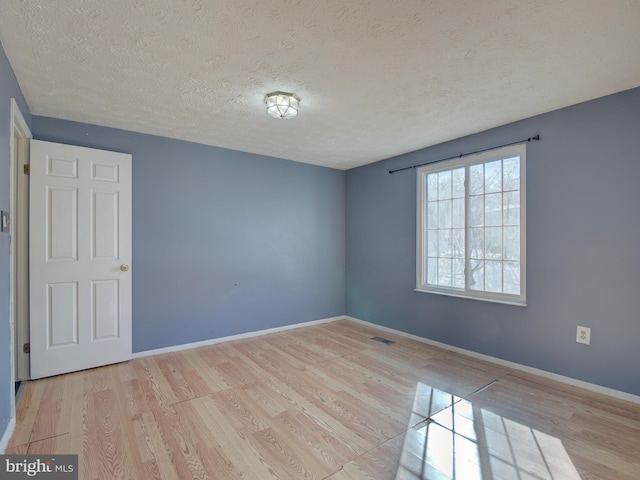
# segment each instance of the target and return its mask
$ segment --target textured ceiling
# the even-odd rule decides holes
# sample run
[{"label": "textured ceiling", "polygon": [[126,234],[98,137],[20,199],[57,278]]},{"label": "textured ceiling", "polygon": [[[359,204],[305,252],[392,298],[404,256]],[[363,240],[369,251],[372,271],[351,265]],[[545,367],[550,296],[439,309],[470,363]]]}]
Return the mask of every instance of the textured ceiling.
[{"label": "textured ceiling", "polygon": [[[0,38],[31,110],[35,114],[143,132],[342,169],[346,169],[446,141],[551,110],[640,85],[640,0],[153,0],[0,0]],[[294,120],[276,120],[265,115],[264,94],[274,90],[292,91],[301,97],[300,115]]]}]

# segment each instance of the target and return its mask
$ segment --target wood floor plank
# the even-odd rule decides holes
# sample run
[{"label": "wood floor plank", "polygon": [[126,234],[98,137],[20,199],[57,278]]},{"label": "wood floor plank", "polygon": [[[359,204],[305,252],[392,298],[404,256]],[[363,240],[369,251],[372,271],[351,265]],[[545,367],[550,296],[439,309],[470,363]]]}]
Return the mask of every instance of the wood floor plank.
[{"label": "wood floor plank", "polygon": [[[257,480],[299,479],[336,480],[490,480],[543,480],[633,480],[640,478],[640,406],[476,359],[358,323],[344,320],[160,355],[27,383],[16,412],[16,426],[6,453],[78,454],[81,480],[145,479],[172,480],[194,479]],[[396,342],[388,346],[370,339],[377,335]]]},{"label": "wood floor plank", "polygon": [[25,443],[14,447],[9,447],[5,450],[5,454],[8,455],[26,455],[28,451],[29,444]]},{"label": "wood floor plank", "polygon": [[264,381],[259,381],[250,386],[243,387],[243,390],[269,415],[273,417],[288,410],[292,405],[282,396],[278,394],[272,389],[265,385]]},{"label": "wood floor plank", "polygon": [[265,429],[268,425],[267,421],[269,414],[242,389],[231,389],[211,395],[211,396],[217,408],[237,430],[259,431]]},{"label": "wood floor plank", "polygon": [[42,381],[33,381],[27,383],[19,403],[16,410],[16,426],[13,434],[7,447],[12,448],[22,445],[28,444],[33,429],[36,416],[39,410],[46,382]]},{"label": "wood floor plank", "polygon": [[168,382],[159,366],[156,357],[147,357],[134,360],[137,377],[142,384],[150,386],[157,401],[165,405],[170,405],[180,401],[169,382]]},{"label": "wood floor plank", "polygon": [[[100,441],[98,424],[100,419],[97,417],[95,404],[93,400],[94,388],[93,376],[88,372],[83,372],[83,421],[82,450],[76,450],[69,453],[79,453],[79,472],[83,479],[89,480],[98,479],[97,475],[99,470],[101,451],[96,446]],[[91,373],[96,373],[92,370]]]},{"label": "wood floor plank", "polygon": [[344,471],[355,478],[362,479],[373,479],[378,480],[387,479],[391,480],[395,479],[398,468],[399,459],[402,452],[403,442],[404,435],[399,435],[384,442],[362,455],[356,458],[344,466]]},{"label": "wood floor plank", "polygon": [[358,455],[368,450],[372,446],[370,441],[364,439],[342,422],[341,418],[320,408],[312,401],[288,384],[274,377],[266,385],[280,395],[290,403],[291,407],[310,416],[313,420],[336,436],[342,444],[346,445],[351,451],[353,455]]},{"label": "wood floor plank", "polygon": [[237,469],[231,460],[227,456],[219,445],[211,445],[207,446],[199,443],[196,447],[196,452],[199,458],[201,458],[208,475],[213,479],[226,480],[240,480],[244,477]]},{"label": "wood floor plank", "polygon": [[217,370],[211,367],[212,364],[208,363],[206,355],[202,355],[205,349],[201,348],[190,350],[181,353],[185,359],[193,370],[198,373],[202,381],[211,394],[226,389],[232,388],[217,371]]},{"label": "wood floor plank", "polygon": [[324,362],[320,364],[306,367],[305,370],[309,372],[321,382],[334,385],[342,391],[354,396],[362,396],[366,394],[368,405],[406,426],[409,420],[406,407],[405,396],[398,393],[393,389],[381,384],[364,383],[361,379],[356,380],[357,376],[352,373],[348,376],[338,372],[339,369],[344,373],[344,368],[340,369],[338,364],[339,360],[334,361]]},{"label": "wood floor plank", "polygon": [[297,443],[303,444],[307,450],[320,462],[328,467],[330,471],[335,471],[348,461],[351,453],[349,449],[345,448],[341,443],[331,432],[324,428],[307,415],[298,413],[294,412],[284,412],[275,417],[273,423],[279,431],[284,432],[285,436],[291,438]]},{"label": "wood floor plank", "polygon": [[141,386],[146,400],[146,404],[153,417],[153,422],[157,427],[161,442],[168,454],[178,478],[209,478],[200,460],[195,454],[194,446],[185,438],[184,426],[180,424],[179,418],[173,406],[166,403],[166,399],[161,395],[157,395],[152,382],[142,382]]},{"label": "wood floor plank", "polygon": [[251,371],[253,370],[249,365],[250,362],[241,358],[235,358],[232,360],[214,365],[213,367],[224,380],[227,383],[233,387],[242,387],[256,382],[260,379]]},{"label": "wood floor plank", "polygon": [[47,455],[62,454],[66,453],[70,451],[70,442],[69,433],[47,438],[30,443],[26,454],[43,454]]},{"label": "wood floor plank", "polygon": [[274,471],[261,460],[259,453],[255,451],[244,430],[234,428],[227,418],[217,407],[215,402],[211,397],[191,400],[194,405],[208,432],[206,434],[211,436],[211,440],[205,443],[210,444],[217,442],[220,446],[221,452],[231,461],[235,468],[243,478],[267,479],[278,478]]},{"label": "wood floor plank", "polygon": [[59,377],[54,377],[40,380],[44,385],[43,393],[35,419],[29,441],[32,442],[59,435],[69,432],[68,415],[68,409],[63,407],[63,398],[65,387],[69,380],[69,376],[64,375]]},{"label": "wood floor plank", "polygon": [[[123,443],[123,448],[129,472],[146,471],[145,463],[154,459],[149,458],[143,444],[138,446],[138,448],[127,448],[127,446],[137,444],[140,435],[136,432],[136,424],[134,420],[141,415],[139,412],[140,408],[134,385],[132,390],[125,390],[125,385],[120,381],[120,377],[117,371],[112,371],[112,379],[114,402],[114,408],[111,409],[118,420],[121,428],[121,436]],[[130,381],[125,383],[130,385]]]},{"label": "wood floor plank", "polygon": [[132,478],[129,470],[130,464],[127,458],[127,452],[131,450],[125,446],[126,439],[123,438],[123,432],[124,424],[128,422],[126,418],[119,418],[116,404],[118,400],[113,389],[109,389],[94,392],[92,398],[95,408],[96,427],[93,448],[98,448],[98,473],[97,478],[128,479]]},{"label": "wood floor plank", "polygon": [[365,445],[367,449],[379,442],[384,433],[377,428],[376,424],[368,421],[368,413],[355,408],[344,400],[343,396],[338,390],[325,385],[319,385],[304,371],[300,371],[289,383],[297,393],[311,403],[314,417],[321,411],[325,417],[332,418],[333,429],[337,423],[347,428],[349,440],[359,445]]},{"label": "wood floor plank", "polygon": [[147,412],[142,414],[140,418],[141,424],[142,435],[137,438],[144,438],[142,445],[152,454],[153,459],[145,461],[145,472],[150,471],[155,475],[156,467],[158,473],[157,477],[163,480],[180,480],[175,464],[172,460],[171,456],[167,450],[167,444],[163,441],[161,433],[153,415]]},{"label": "wood floor plank", "polygon": [[[86,432],[86,407],[85,372],[75,372],[68,375],[67,390],[65,394],[64,408],[68,408],[69,430],[68,451],[59,453],[75,452],[79,452],[83,451]],[[78,466],[79,470],[79,475],[83,476],[84,467],[79,458]]]},{"label": "wood floor plank", "polygon": [[182,354],[178,353],[169,353],[171,354],[160,355],[155,358],[159,369],[162,373],[163,377],[170,386],[178,402],[188,400],[200,396],[210,393],[201,387],[203,386],[199,383],[200,377],[193,378],[194,382],[190,382],[185,378],[191,371]]},{"label": "wood floor plank", "polygon": [[246,431],[247,435],[255,449],[259,452],[261,458],[281,479],[294,480],[304,479],[309,480],[320,480],[331,473],[328,467],[317,460],[304,449],[299,449],[283,435],[280,435],[270,427],[254,432]]},{"label": "wood floor plank", "polygon": [[245,437],[243,431],[239,431],[237,436],[232,437],[229,441],[224,443],[221,447],[226,456],[231,459],[243,478],[266,480],[281,478],[281,474],[278,473],[260,457],[260,453],[256,451],[246,435]]}]

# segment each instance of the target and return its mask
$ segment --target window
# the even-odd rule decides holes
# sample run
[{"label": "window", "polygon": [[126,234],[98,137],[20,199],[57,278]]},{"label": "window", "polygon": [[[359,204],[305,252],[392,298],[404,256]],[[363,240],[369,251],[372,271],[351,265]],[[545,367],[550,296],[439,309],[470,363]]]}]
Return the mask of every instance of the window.
[{"label": "window", "polygon": [[421,291],[521,305],[526,305],[525,246],[525,145],[521,144],[418,168],[417,290]]}]

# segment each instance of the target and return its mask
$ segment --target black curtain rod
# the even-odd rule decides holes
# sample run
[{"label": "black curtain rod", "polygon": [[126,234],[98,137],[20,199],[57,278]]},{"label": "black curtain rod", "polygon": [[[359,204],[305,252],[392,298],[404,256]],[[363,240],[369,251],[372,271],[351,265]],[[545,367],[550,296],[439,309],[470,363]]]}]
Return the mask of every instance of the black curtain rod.
[{"label": "black curtain rod", "polygon": [[401,168],[393,170],[389,170],[389,174],[410,169],[414,169],[426,165],[433,164],[462,157],[476,154],[495,149],[509,146],[532,141],[537,141],[541,139],[539,134],[532,137],[525,139],[488,148],[483,149],[458,155],[440,159],[433,161],[406,167]]}]

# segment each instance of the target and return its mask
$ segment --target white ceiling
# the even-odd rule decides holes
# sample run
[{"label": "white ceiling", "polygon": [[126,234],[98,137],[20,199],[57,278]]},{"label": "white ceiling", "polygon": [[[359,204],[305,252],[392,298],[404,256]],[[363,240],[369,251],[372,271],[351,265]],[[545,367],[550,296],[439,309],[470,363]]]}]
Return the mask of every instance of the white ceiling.
[{"label": "white ceiling", "polygon": [[[341,169],[348,169],[587,100],[640,85],[640,0],[108,0],[0,0],[0,38],[33,114],[60,118],[170,137]],[[292,91],[302,98],[298,118],[278,121],[265,115],[264,94],[276,90]]]}]

